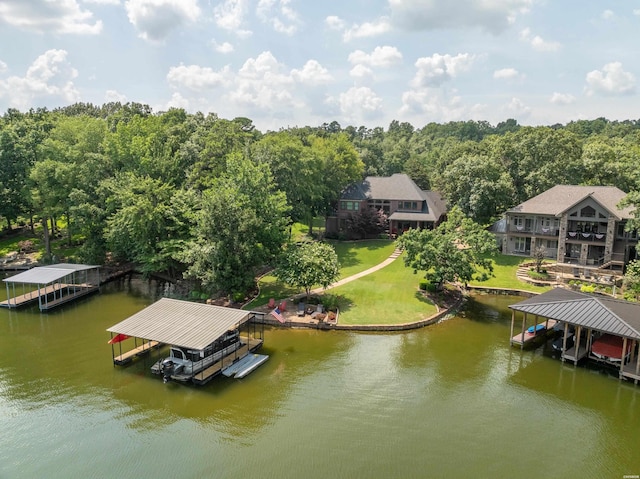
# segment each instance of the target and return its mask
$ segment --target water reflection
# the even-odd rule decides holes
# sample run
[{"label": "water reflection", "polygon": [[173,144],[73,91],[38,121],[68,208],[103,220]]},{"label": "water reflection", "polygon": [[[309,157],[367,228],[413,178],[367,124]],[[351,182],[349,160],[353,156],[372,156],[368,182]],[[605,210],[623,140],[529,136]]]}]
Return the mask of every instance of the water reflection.
[{"label": "water reflection", "polygon": [[[509,346],[510,303],[519,299],[502,296],[479,296],[470,300],[461,315],[431,327],[404,333],[372,334],[334,331],[267,329],[264,351],[271,359],[243,380],[218,378],[202,388],[162,382],[148,371],[152,363],[167,352],[161,350],[124,368],[113,367],[106,328],[138,311],[167,291],[164,285],[133,278],[108,285],[99,294],[42,315],[36,308],[16,311],[0,310],[0,428],[0,477],[256,477],[512,477],[618,477],[640,471],[635,448],[640,441],[639,388],[585,368],[566,365],[540,351],[523,351]],[[542,464],[540,452],[559,461]]]}]

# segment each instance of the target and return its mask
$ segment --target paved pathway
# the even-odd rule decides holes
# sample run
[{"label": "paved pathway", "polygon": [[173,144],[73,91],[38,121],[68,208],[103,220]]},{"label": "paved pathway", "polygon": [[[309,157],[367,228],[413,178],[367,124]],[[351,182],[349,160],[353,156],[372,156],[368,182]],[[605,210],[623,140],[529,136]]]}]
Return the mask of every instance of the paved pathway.
[{"label": "paved pathway", "polygon": [[322,287],[311,290],[311,294],[319,294],[325,291],[342,285],[358,279],[381,269],[392,263],[392,262],[402,254],[402,250],[398,248],[391,254],[388,258],[382,262],[366,270],[340,280],[331,284],[326,288],[322,288]]}]

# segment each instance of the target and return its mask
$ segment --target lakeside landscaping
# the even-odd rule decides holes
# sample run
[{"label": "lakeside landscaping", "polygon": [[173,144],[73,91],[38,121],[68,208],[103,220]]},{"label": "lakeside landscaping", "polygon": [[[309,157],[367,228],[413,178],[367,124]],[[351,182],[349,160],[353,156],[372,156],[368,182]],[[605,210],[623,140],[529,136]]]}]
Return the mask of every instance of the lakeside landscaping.
[{"label": "lakeside landscaping", "polygon": [[515,289],[540,293],[549,290],[550,286],[539,286],[519,280],[516,275],[518,267],[524,262],[530,262],[532,258],[524,258],[516,256],[509,256],[502,254],[497,254],[492,258],[493,264],[493,276],[484,281],[473,281],[469,283],[472,286]]}]

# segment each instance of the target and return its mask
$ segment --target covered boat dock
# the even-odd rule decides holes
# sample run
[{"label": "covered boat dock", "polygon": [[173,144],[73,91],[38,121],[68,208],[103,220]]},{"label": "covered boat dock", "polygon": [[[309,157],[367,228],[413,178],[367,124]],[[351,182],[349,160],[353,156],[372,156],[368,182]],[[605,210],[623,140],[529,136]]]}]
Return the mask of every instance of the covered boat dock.
[{"label": "covered boat dock", "polygon": [[[638,345],[640,341],[640,304],[624,301],[601,295],[597,296],[560,288],[557,288],[509,306],[512,311],[511,334],[511,344],[519,344],[514,341],[513,333],[516,311],[523,313],[522,330],[520,337],[524,340],[527,318],[530,314],[536,318],[542,317],[549,321],[562,322],[564,332],[561,356],[563,361],[570,361],[576,364],[584,358],[604,363],[619,369],[619,377],[633,380],[637,384],[640,379],[640,354],[638,354]],[[599,353],[599,349],[593,347],[601,342],[610,346],[605,350],[612,351],[611,343],[619,344],[619,358],[612,352],[609,357]],[[575,328],[575,338],[571,347],[567,347],[567,339],[570,325]]]},{"label": "covered boat dock", "polygon": [[[204,384],[219,373],[240,378],[247,374],[265,360],[267,356],[251,354],[262,346],[264,339],[264,325],[255,321],[256,317],[260,317],[264,314],[218,306],[166,298],[162,298],[139,312],[107,329],[111,333],[112,357],[115,365],[122,365],[160,345],[167,344],[190,350],[201,351],[228,332],[238,330],[240,335],[241,346],[203,370],[195,373],[190,380],[197,384]],[[228,368],[248,356],[243,362],[244,368]],[[133,338],[133,344],[126,339]]]},{"label": "covered boat dock", "polygon": [[38,301],[40,311],[44,311],[99,290],[100,282],[99,266],[79,264],[62,263],[46,266],[36,267],[2,280],[6,283],[7,295],[7,300],[0,302],[0,306],[10,308],[17,308]]}]

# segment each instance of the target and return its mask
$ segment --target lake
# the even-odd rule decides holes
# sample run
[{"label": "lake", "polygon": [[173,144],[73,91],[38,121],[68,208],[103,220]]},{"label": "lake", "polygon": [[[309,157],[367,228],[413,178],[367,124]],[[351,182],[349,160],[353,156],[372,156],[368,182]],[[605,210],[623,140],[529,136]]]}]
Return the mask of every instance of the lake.
[{"label": "lake", "polygon": [[35,307],[0,312],[0,478],[255,478],[423,478],[427,477],[614,478],[640,474],[640,388],[598,368],[575,367],[555,359],[548,348],[522,352],[509,346],[510,304],[522,298],[490,295],[475,295],[460,314],[439,324],[410,332],[382,334],[335,331],[266,329],[264,352],[271,358],[243,380],[220,377],[202,387],[163,382],[148,371],[152,363],[166,353],[166,348],[126,367],[113,367],[107,328],[145,307],[166,292],[164,284],[133,277],[108,284],[99,293],[42,315]]}]

